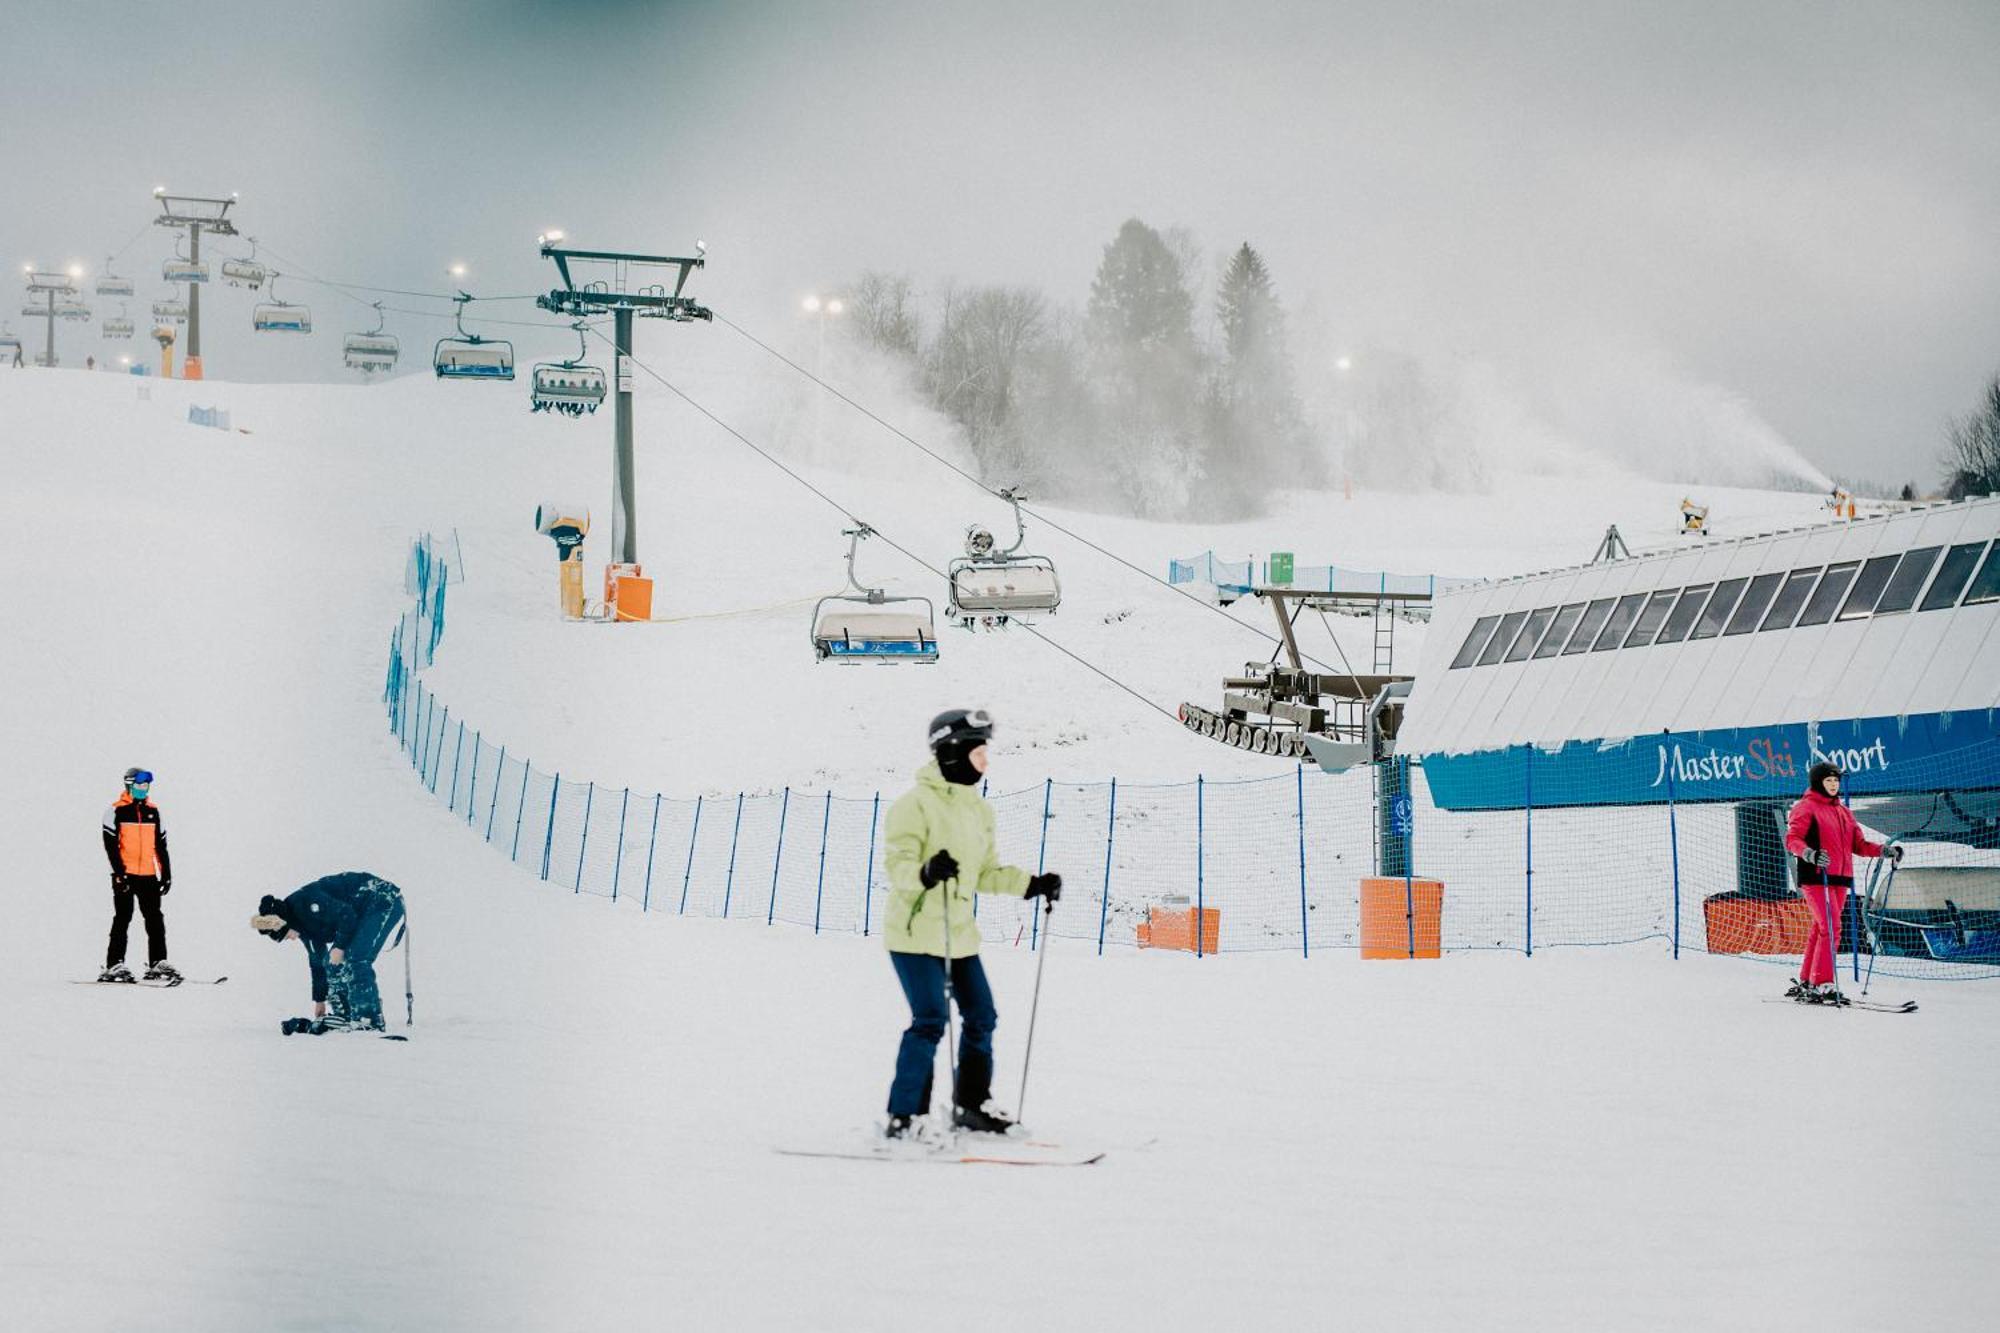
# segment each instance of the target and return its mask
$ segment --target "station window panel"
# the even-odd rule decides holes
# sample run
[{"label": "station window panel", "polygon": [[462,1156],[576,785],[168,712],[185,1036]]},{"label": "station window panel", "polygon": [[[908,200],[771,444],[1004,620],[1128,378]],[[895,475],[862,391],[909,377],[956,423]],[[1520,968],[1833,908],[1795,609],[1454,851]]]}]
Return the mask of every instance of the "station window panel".
[{"label": "station window panel", "polygon": [[1692,641],[1715,637],[1720,634],[1749,580],[1744,578],[1723,581],[1716,585],[1713,596],[1709,598],[1689,636]]},{"label": "station window panel", "polygon": [[1820,575],[1823,567],[1794,570],[1788,575],[1759,626],[1760,632],[1789,628],[1797,618]]},{"label": "station window panel", "polygon": [[1967,606],[2000,600],[2000,542],[1996,542],[1987,555],[1978,573],[1974,576],[1961,604]]},{"label": "station window panel", "polygon": [[1589,650],[1615,605],[1616,598],[1604,598],[1589,602],[1563,650],[1563,655],[1578,654]]},{"label": "station window panel", "polygon": [[1756,575],[1750,582],[1736,610],[1729,620],[1723,632],[1726,637],[1754,631],[1785,576],[1781,572]]},{"label": "station window panel", "polygon": [[1831,620],[1859,565],[1858,560],[1830,565],[1807,603],[1796,623],[1800,627],[1825,623]]},{"label": "station window panel", "polygon": [[1916,603],[1918,595],[1936,563],[1943,548],[1934,546],[1914,549],[1905,553],[1874,608],[1875,616],[1907,611]]},{"label": "station window panel", "polygon": [[1662,625],[1654,642],[1663,644],[1680,642],[1686,638],[1713,589],[1711,585],[1704,584],[1691,586],[1685,589]]},{"label": "station window panel", "polygon": [[1450,665],[1450,669],[1458,669],[1471,666],[1476,660],[1491,636],[1501,616],[1497,614],[1478,618]]},{"label": "station window panel", "polygon": [[1586,606],[1583,602],[1563,606],[1558,609],[1547,631],[1533,655],[1536,660],[1556,656],[1562,651]]},{"label": "station window panel", "polygon": [[1627,647],[1645,646],[1653,642],[1659,629],[1671,610],[1680,589],[1655,591],[1649,598],[1622,646]]},{"label": "station window panel", "polygon": [[1529,613],[1523,611],[1509,613],[1503,616],[1493,637],[1478,658],[1477,665],[1483,666],[1495,663],[1510,646],[1520,627]]},{"label": "station window panel", "polygon": [[1924,611],[1949,607],[1955,605],[1978,560],[1984,541],[1954,545],[1946,553],[1936,576],[1918,609]]},{"label": "station window panel", "polygon": [[1545,634],[1557,608],[1553,607],[1542,607],[1531,612],[1510,650],[1505,654],[1503,661],[1510,663],[1527,659]]},{"label": "station window panel", "polygon": [[1619,598],[1593,646],[1593,651],[1606,651],[1618,647],[1624,639],[1647,596],[1641,592]]},{"label": "station window panel", "polygon": [[1841,621],[1863,618],[1871,613],[1889,582],[1901,557],[1891,555],[1872,558],[1862,566],[1837,617]]}]

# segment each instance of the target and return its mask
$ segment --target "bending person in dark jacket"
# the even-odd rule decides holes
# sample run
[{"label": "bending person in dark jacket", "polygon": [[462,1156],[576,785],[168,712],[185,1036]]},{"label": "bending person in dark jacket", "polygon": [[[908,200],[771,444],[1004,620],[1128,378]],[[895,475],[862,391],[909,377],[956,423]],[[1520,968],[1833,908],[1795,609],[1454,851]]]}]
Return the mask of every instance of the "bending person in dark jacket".
[{"label": "bending person in dark jacket", "polygon": [[251,925],[274,940],[296,939],[304,943],[308,955],[316,1017],[328,1028],[383,1028],[385,1022],[373,964],[406,914],[400,888],[368,872],[342,872],[315,880],[282,899],[266,894]]}]

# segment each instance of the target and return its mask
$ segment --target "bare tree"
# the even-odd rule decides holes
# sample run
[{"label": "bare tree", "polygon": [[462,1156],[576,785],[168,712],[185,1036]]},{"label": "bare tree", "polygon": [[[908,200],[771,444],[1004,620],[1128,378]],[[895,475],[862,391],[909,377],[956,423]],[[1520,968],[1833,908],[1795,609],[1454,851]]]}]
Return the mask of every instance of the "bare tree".
[{"label": "bare tree", "polygon": [[871,270],[862,274],[853,285],[847,299],[856,335],[873,347],[913,358],[918,354],[920,341],[920,321],[913,283],[907,276]]},{"label": "bare tree", "polygon": [[1996,374],[1986,387],[1981,404],[1964,418],[1952,421],[1948,428],[1948,448],[1943,461],[1947,467],[1946,492],[1948,498],[1959,499],[1971,495],[2000,495],[2000,374]]}]

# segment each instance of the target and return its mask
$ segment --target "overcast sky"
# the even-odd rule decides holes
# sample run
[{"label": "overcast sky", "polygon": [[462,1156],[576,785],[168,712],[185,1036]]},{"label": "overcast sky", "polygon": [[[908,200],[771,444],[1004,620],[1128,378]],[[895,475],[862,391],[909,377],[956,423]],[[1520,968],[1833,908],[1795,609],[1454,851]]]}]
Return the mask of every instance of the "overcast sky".
[{"label": "overcast sky", "polygon": [[[529,293],[552,284],[533,237],[561,225],[577,243],[677,253],[706,238],[711,262],[693,290],[720,310],[766,329],[790,320],[798,297],[870,267],[906,271],[932,291],[944,280],[1027,282],[1080,306],[1102,247],[1126,217],[1191,231],[1210,257],[1250,239],[1314,340],[1299,368],[1310,381],[1333,346],[1493,359],[1579,394],[1604,391],[1608,348],[1740,401],[1810,459],[1838,474],[1932,480],[1944,418],[1971,408],[2000,354],[2000,4],[1966,3],[1200,3],[1166,0],[855,3],[244,3],[0,0],[0,251],[15,263],[100,265],[112,250],[150,299],[170,234],[147,227],[151,187],[240,194],[240,224],[298,271],[392,287],[440,290],[455,259],[476,294]],[[210,362],[249,377],[339,378],[337,340],[255,339],[232,304],[204,330]],[[327,291],[299,286],[325,332],[368,325],[369,313]],[[403,316],[406,347],[437,336],[435,326]],[[523,355],[561,351],[564,338],[527,335]]]}]

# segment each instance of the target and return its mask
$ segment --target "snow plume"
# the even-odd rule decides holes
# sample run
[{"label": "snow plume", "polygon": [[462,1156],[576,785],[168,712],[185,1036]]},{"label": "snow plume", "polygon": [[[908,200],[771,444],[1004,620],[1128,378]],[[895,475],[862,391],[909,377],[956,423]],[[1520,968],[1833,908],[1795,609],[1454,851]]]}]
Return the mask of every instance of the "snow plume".
[{"label": "snow plume", "polygon": [[1617,357],[1598,352],[1551,358],[1542,372],[1478,356],[1422,357],[1392,350],[1367,349],[1315,357],[1326,370],[1305,387],[1316,429],[1348,476],[1365,484],[1403,490],[1486,492],[1500,475],[1617,472],[1664,481],[1786,489],[1829,489],[1833,481],[1798,452],[1747,403],[1719,386],[1688,379],[1657,354]]}]

